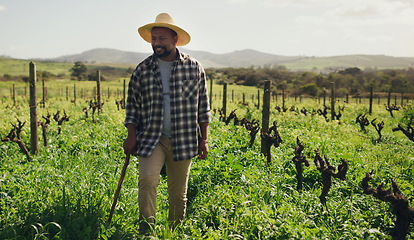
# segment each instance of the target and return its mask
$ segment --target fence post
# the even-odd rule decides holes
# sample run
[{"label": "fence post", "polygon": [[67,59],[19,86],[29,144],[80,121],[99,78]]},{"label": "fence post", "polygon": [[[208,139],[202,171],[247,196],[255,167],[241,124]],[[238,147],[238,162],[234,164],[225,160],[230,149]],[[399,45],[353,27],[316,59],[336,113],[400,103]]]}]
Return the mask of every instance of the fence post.
[{"label": "fence post", "polygon": [[73,89],[74,93],[73,91],[74,97],[74,103],[76,107],[76,84],[74,84],[74,91]]},{"label": "fence post", "polygon": [[209,92],[210,97],[209,102],[210,100],[210,109],[212,109],[212,96],[213,92],[212,94],[213,84],[213,78],[210,78],[210,94]]},{"label": "fence post", "polygon": [[372,110],[373,96],[373,87],[371,83],[370,90],[370,95],[369,108],[369,112],[370,116],[372,114]]},{"label": "fence post", "polygon": [[326,90],[324,90],[323,93],[323,105],[325,108],[326,104]]},{"label": "fence post", "polygon": [[285,90],[286,89],[282,88],[282,109],[286,108],[285,107]]},{"label": "fence post", "polygon": [[391,89],[388,93],[388,97],[387,102],[388,108],[390,105],[391,93]]},{"label": "fence post", "polygon": [[[270,105],[270,80],[267,80],[265,83],[264,93],[263,97],[263,101],[262,120],[262,131],[263,133],[267,133],[269,130],[269,125]],[[261,145],[261,152],[262,154],[267,155],[266,153],[267,151],[266,150],[268,147],[264,138],[262,138]],[[267,156],[268,158],[270,157],[268,156]]]},{"label": "fence post", "polygon": [[45,108],[45,100],[46,102],[45,95],[45,81],[43,77],[42,82],[42,95],[43,93],[42,100],[42,107]]},{"label": "fence post", "polygon": [[123,103],[123,106],[126,106],[126,79],[124,79],[123,84],[123,95],[122,99]]},{"label": "fence post", "polygon": [[37,116],[37,109],[36,80],[37,82],[36,75],[36,67],[35,63],[31,62],[30,62],[29,66],[30,92],[30,101],[29,105],[30,109],[30,117],[31,139],[31,154],[37,154],[38,152],[38,134],[37,127],[38,129]]},{"label": "fence post", "polygon": [[224,83],[223,88],[223,106],[222,110],[224,115],[225,120],[226,118],[226,111],[227,95],[227,83]]},{"label": "fence post", "polygon": [[101,111],[101,93],[100,89],[101,79],[101,74],[99,69],[97,72],[97,95],[98,109],[98,113],[102,112]]},{"label": "fence post", "polygon": [[12,91],[13,105],[14,107],[16,104],[16,99],[15,88],[15,84],[13,84]]},{"label": "fence post", "polygon": [[333,82],[331,82],[331,120],[335,120],[335,83]]}]

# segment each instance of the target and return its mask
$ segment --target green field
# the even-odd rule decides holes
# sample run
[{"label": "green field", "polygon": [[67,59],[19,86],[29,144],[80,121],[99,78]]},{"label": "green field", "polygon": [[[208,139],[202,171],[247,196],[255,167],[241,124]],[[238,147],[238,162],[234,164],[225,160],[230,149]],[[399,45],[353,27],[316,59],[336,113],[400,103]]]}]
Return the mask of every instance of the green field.
[{"label": "green field", "polygon": [[[0,58],[0,74],[8,74],[14,76],[29,76],[29,66],[30,60],[20,60],[16,59]],[[51,73],[56,75],[60,74],[64,74],[68,75],[70,74],[69,70],[73,65],[73,63],[62,63],[52,62],[38,61],[34,61],[36,64],[36,71],[47,71]]]},{"label": "green field", "polygon": [[[190,176],[186,219],[181,229],[174,232],[168,230],[168,201],[166,191],[166,176],[162,175],[159,187],[157,221],[153,233],[156,239],[391,239],[395,218],[391,205],[364,194],[360,182],[367,172],[374,170],[371,186],[375,188],[383,181],[389,188],[391,179],[395,180],[411,205],[414,188],[414,143],[399,131],[393,133],[392,128],[403,122],[410,113],[408,106],[395,113],[392,119],[382,103],[373,105],[373,115],[367,115],[370,121],[376,119],[385,123],[380,142],[373,126],[367,126],[367,132],[362,131],[355,121],[357,114],[368,113],[368,101],[362,103],[338,101],[337,105],[345,106],[341,120],[327,121],[317,114],[304,115],[298,111],[304,108],[310,112],[322,108],[322,103],[312,99],[300,99],[289,98],[286,103],[287,107],[295,106],[297,110],[279,113],[274,106],[281,106],[281,98],[276,101],[271,100],[271,122],[276,121],[282,142],[278,148],[271,147],[272,163],[268,167],[265,158],[260,152],[260,134],[249,149],[250,135],[244,127],[219,121],[218,112],[214,113],[210,126],[209,155],[206,160],[194,160]],[[124,159],[122,144],[127,132],[123,125],[124,111],[118,109],[114,102],[120,98],[104,96],[103,112],[95,116],[95,122],[82,111],[92,97],[78,98],[76,105],[66,100],[64,96],[49,96],[45,108],[38,107],[38,120],[47,114],[65,110],[71,120],[62,124],[62,133],[58,134],[58,125],[53,119],[48,129],[48,147],[43,146],[42,132],[39,128],[39,153],[33,156],[33,161],[29,163],[16,142],[0,142],[0,239],[140,239],[138,232],[138,158],[132,157],[111,225],[105,224],[108,216]],[[0,136],[4,138],[18,119],[25,123],[22,134],[22,142],[30,149],[30,128],[28,96],[18,95],[15,107],[7,91],[0,104]],[[316,148],[328,158],[333,166],[339,166],[341,157],[348,161],[349,167],[346,180],[334,179],[327,198],[328,213],[321,205],[319,198],[322,187],[322,178],[313,161]],[[227,114],[236,109],[237,117],[261,120],[261,110],[254,107],[251,96],[258,93],[256,88],[228,85]],[[296,191],[296,171],[292,160],[298,136],[305,147],[303,153],[310,162],[310,166],[303,169],[304,185],[302,191]],[[95,82],[46,82],[51,89],[59,89],[77,83],[77,87],[92,91]],[[221,86],[214,85],[212,104],[214,110],[222,107]],[[122,89],[123,81],[107,82],[104,88]],[[241,93],[246,93],[247,106],[239,105]],[[414,229],[411,225],[407,239],[414,239]],[[10,84],[3,84],[1,88],[10,89]],[[236,99],[232,103],[233,91]]]}]

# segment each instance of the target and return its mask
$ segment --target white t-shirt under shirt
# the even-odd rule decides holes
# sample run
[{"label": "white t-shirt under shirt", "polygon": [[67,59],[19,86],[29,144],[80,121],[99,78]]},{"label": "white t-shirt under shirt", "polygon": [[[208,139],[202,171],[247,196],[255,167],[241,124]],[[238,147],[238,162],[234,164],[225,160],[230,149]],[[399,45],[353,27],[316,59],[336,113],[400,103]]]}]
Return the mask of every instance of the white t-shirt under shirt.
[{"label": "white t-shirt under shirt", "polygon": [[174,62],[170,62],[164,61],[159,58],[158,57],[158,61],[161,74],[163,93],[163,105],[164,117],[162,135],[166,137],[171,138],[171,118],[170,97],[170,76],[173,63]]}]

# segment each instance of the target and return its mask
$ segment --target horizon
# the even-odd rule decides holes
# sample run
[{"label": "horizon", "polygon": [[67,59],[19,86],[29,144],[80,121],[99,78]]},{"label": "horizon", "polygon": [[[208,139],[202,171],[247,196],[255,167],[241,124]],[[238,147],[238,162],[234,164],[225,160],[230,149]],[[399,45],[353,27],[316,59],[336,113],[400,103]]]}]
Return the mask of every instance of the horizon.
[{"label": "horizon", "polygon": [[[188,53],[185,51],[198,52],[204,52],[212,54],[219,55],[231,54],[236,52],[249,50],[264,54],[268,54],[276,56],[291,57],[310,57],[323,58],[347,56],[382,56],[400,58],[414,58],[414,56],[395,56],[383,54],[357,54],[359,53],[351,54],[337,55],[323,56],[319,56],[297,55],[286,55],[262,52],[254,49],[249,48],[243,49],[237,49],[230,52],[219,53],[215,53],[203,50],[196,50],[190,49],[183,47],[177,47],[183,50],[183,52]],[[148,54],[148,56],[153,53],[149,51],[145,52],[132,51],[126,50],[128,51],[113,48],[105,47],[97,47],[99,48],[94,48],[77,53],[67,54],[59,56],[48,58],[33,57],[31,58],[16,58],[12,56],[4,55],[0,54],[0,57],[8,58],[12,59],[21,60],[39,60],[44,61],[53,60],[59,58],[66,57],[83,54],[83,53],[95,50],[102,49],[114,50],[124,52],[128,52],[142,54]]]},{"label": "horizon", "polygon": [[95,1],[82,1],[76,0],[69,2],[40,0],[35,2],[26,0],[0,2],[0,55],[18,59],[56,58],[64,56],[77,54],[97,48],[107,48],[131,52],[152,53],[150,44],[141,39],[137,32],[138,27],[154,21],[157,14],[167,12],[172,16],[178,25],[190,33],[192,41],[183,48],[193,51],[201,51],[216,54],[224,54],[249,49],[268,54],[286,56],[327,57],[349,55],[382,55],[396,57],[414,57],[414,32],[406,29],[414,29],[414,2],[407,0],[367,0],[362,3],[357,0],[297,0],[293,1],[273,0],[234,0],[197,2],[197,6],[204,11],[194,11],[194,1],[184,0],[170,1],[162,0],[155,2],[140,3],[128,0],[115,4],[109,0]]}]

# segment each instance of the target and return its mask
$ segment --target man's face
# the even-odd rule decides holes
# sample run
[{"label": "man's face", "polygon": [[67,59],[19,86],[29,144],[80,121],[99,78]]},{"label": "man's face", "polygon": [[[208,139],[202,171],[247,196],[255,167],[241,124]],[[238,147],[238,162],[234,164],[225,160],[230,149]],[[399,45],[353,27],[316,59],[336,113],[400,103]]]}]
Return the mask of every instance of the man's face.
[{"label": "man's face", "polygon": [[176,34],[170,29],[161,27],[155,27],[157,28],[153,28],[151,32],[152,46],[154,52],[157,57],[162,58],[169,56],[172,51],[175,47],[178,39]]}]

